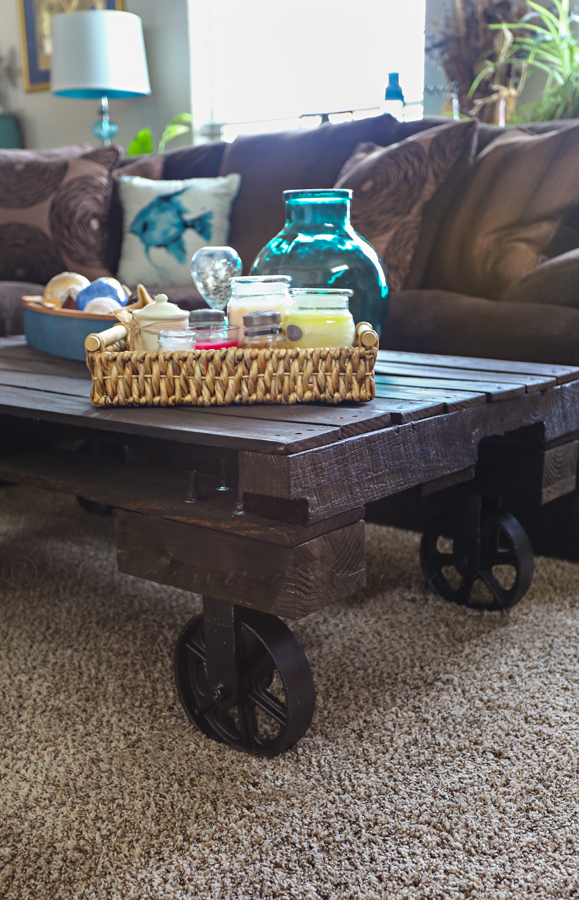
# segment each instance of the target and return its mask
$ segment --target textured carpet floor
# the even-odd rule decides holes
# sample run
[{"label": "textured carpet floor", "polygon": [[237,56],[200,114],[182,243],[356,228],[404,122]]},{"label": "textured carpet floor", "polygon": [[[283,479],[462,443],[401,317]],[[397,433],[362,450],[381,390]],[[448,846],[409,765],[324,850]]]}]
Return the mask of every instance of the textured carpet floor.
[{"label": "textured carpet floor", "polygon": [[292,625],[310,658],[318,690],[313,726],[297,747],[270,762],[250,757],[209,741],[188,725],[174,692],[171,670],[172,645],[180,627],[199,607],[198,598],[116,573],[111,520],[85,514],[72,498],[11,487],[0,492],[0,896],[5,900],[252,898],[565,898],[578,896],[579,566],[541,559],[529,596],[509,614],[476,614],[428,596],[417,562],[417,535],[368,527],[369,585],[367,591]]}]

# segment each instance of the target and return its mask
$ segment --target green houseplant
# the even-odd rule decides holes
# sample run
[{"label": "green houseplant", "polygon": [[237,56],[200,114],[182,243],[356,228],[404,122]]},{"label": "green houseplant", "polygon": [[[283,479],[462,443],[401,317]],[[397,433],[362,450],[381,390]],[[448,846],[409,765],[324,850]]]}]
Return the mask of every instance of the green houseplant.
[{"label": "green houseplant", "polygon": [[433,25],[427,37],[426,54],[444,70],[450,89],[457,97],[461,115],[474,115],[483,121],[492,122],[497,120],[500,95],[497,91],[497,84],[510,87],[518,76],[516,65],[505,53],[505,36],[497,34],[494,28],[514,19],[520,19],[527,10],[526,0],[445,0],[444,11],[442,21]]},{"label": "green houseplant", "polygon": [[[526,0],[529,11],[516,22],[507,24],[497,24],[495,28],[509,31],[513,36],[506,56],[511,59],[517,56],[523,60],[524,67],[531,72],[535,70],[545,73],[547,78],[542,97],[538,102],[525,104],[518,108],[512,121],[546,121],[579,117],[579,43],[572,29],[573,24],[579,22],[579,18],[570,11],[570,0],[552,0],[550,9],[532,0]],[[473,84],[471,90],[476,92],[477,82],[484,76],[492,77],[496,67],[495,61],[487,61],[483,70]]]},{"label": "green houseplant", "polygon": [[[159,141],[157,150],[160,154],[165,150],[166,144],[171,140],[183,134],[190,132],[193,120],[191,114],[183,113],[173,117],[165,127]],[[145,128],[138,132],[128,146],[127,151],[128,156],[146,155],[155,152],[154,141],[151,129]]]}]

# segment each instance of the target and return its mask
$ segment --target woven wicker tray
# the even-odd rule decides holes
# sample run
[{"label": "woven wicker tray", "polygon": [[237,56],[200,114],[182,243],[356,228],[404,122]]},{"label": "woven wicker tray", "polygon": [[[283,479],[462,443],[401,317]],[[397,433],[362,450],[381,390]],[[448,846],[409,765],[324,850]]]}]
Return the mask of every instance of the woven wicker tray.
[{"label": "woven wicker tray", "polygon": [[371,401],[375,396],[374,366],[377,354],[377,336],[368,323],[359,323],[356,331],[358,347],[305,350],[253,350],[237,348],[165,352],[124,350],[125,328],[118,325],[100,334],[89,335],[86,341],[87,365],[92,377],[91,402],[97,406],[165,406],[184,405],[205,406],[259,403],[284,404],[322,402],[335,404],[345,401]]}]

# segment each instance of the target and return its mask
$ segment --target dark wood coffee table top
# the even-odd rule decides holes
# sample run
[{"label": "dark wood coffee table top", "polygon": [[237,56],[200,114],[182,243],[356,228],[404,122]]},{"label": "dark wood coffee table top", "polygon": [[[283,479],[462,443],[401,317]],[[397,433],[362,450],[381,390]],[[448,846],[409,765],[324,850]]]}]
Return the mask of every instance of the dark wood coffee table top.
[{"label": "dark wood coffee table top", "polygon": [[277,454],[294,454],[395,425],[401,425],[458,411],[522,397],[526,394],[539,393],[579,379],[579,369],[565,366],[380,351],[376,368],[377,399],[371,403],[342,405],[244,406],[203,408],[177,407],[170,409],[134,408],[98,409],[89,404],[90,375],[82,363],[49,356],[27,346],[23,337],[0,338],[0,410],[7,414],[33,417],[48,421],[79,424],[100,430],[146,435],[187,443]]}]

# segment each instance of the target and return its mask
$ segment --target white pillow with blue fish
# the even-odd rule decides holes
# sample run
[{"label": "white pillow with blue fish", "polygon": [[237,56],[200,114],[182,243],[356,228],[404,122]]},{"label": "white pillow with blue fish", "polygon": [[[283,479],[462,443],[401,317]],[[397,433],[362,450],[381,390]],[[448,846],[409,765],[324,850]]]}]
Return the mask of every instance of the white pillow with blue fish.
[{"label": "white pillow with blue fish", "polygon": [[191,283],[190,264],[193,254],[203,246],[225,246],[228,240],[230,208],[240,186],[241,178],[240,174],[231,174],[223,177],[197,178],[183,180],[157,181],[135,176],[120,176],[118,180],[123,213],[123,236],[120,262],[117,277],[123,283],[132,287],[140,283],[162,285],[186,285]]}]

